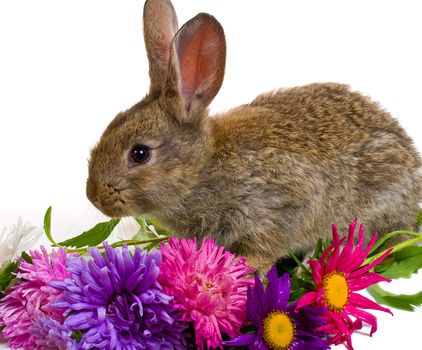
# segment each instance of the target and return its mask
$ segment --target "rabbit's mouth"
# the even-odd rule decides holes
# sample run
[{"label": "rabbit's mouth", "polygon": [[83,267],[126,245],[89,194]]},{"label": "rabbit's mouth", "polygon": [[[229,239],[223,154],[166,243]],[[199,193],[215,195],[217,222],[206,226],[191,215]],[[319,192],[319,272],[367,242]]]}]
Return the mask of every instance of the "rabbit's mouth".
[{"label": "rabbit's mouth", "polygon": [[89,179],[88,178],[87,185],[87,197],[96,208],[106,215],[110,217],[121,217],[130,216],[130,206],[128,206],[128,200],[125,198],[123,190],[109,183],[101,184],[97,184]]}]

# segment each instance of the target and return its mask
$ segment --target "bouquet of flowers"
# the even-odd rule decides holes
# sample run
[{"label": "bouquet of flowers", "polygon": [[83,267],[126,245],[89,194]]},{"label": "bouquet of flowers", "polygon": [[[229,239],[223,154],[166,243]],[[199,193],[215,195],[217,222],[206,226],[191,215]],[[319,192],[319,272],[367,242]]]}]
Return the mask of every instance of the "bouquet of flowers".
[{"label": "bouquet of flowers", "polygon": [[[422,234],[408,231],[395,231],[379,238],[375,232],[367,245],[364,239],[364,225],[358,225],[356,218],[350,225],[348,235],[343,235],[332,225],[332,240],[316,242],[314,253],[303,262],[291,251],[291,263],[273,266],[264,277],[257,274],[244,257],[238,257],[219,246],[211,239],[179,239],[157,229],[144,219],[137,219],[140,229],[133,239],[107,243],[108,238],[119,220],[114,219],[100,224],[78,236],[63,242],[55,242],[51,232],[51,207],[45,215],[44,230],[53,248],[49,251],[44,247],[26,252],[38,237],[33,228],[21,222],[9,232],[3,231],[0,237],[1,248],[0,295],[0,337],[13,349],[164,349],[168,350],[237,348],[285,350],[328,349],[333,345],[344,344],[349,350],[353,349],[352,335],[365,324],[370,326],[370,335],[377,331],[377,319],[368,309],[391,313],[389,307],[410,310],[422,304],[422,292],[412,295],[396,295],[383,290],[377,283],[403,277],[408,277],[422,267],[422,248],[417,245],[422,239]],[[406,239],[392,246],[389,240],[400,235],[406,235]],[[359,293],[367,288],[375,302]]]}]

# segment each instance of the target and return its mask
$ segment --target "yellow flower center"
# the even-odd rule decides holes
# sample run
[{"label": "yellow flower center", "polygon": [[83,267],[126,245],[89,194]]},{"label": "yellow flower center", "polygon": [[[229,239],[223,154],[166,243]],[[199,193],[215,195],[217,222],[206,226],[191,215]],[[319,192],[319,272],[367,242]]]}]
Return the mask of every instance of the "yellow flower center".
[{"label": "yellow flower center", "polygon": [[348,302],[349,296],[349,288],[347,280],[345,274],[342,272],[334,272],[325,276],[323,283],[324,299],[327,306],[330,310],[337,313],[341,313]]},{"label": "yellow flower center", "polygon": [[274,311],[265,318],[263,322],[264,327],[263,334],[263,338],[270,350],[289,350],[291,344],[294,339],[295,333],[294,325],[289,317],[286,313],[279,311]]}]

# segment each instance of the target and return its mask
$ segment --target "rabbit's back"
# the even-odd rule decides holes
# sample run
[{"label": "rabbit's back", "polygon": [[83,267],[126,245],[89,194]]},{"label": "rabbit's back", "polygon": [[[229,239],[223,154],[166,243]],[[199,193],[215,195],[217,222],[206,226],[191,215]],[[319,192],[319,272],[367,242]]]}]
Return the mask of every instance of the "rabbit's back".
[{"label": "rabbit's back", "polygon": [[[191,198],[202,198],[207,205],[206,211],[209,215],[202,221],[198,230],[206,230],[220,233],[220,243],[233,244],[233,249],[247,255],[249,249],[257,249],[261,255],[273,249],[280,251],[285,242],[296,249],[304,248],[318,236],[327,233],[331,223],[335,222],[344,228],[356,216],[365,223],[368,231],[378,230],[383,233],[395,229],[411,229],[415,223],[418,202],[422,200],[421,178],[418,171],[421,162],[411,140],[395,120],[375,103],[358,93],[351,92],[347,86],[336,84],[313,84],[306,86],[278,91],[260,96],[249,105],[242,106],[210,119],[215,141],[215,152],[210,164],[205,170],[197,192]],[[219,202],[211,204],[204,198],[214,198]],[[212,209],[215,204],[216,212]]]},{"label": "rabbit's back", "polygon": [[[251,105],[265,107],[275,111],[279,114],[280,127],[284,132],[286,140],[280,139],[281,148],[285,147],[293,152],[320,160],[335,161],[345,156],[349,163],[353,164],[358,175],[358,188],[368,190],[380,190],[397,181],[404,178],[406,174],[418,172],[422,164],[413,142],[394,118],[377,104],[359,93],[350,91],[348,86],[334,83],[314,84],[280,91],[259,96]],[[272,125],[273,130],[278,130],[277,125]]]},{"label": "rabbit's back", "polygon": [[[331,83],[313,84],[304,86],[281,90],[261,95],[252,102],[250,106],[261,106],[276,111],[280,117],[273,121],[287,132],[294,133],[299,139],[303,137],[303,141],[296,145],[300,148],[304,145],[302,152],[312,149],[320,149],[322,153],[318,156],[330,156],[361,144],[377,135],[380,137],[389,135],[395,138],[405,149],[405,155],[402,161],[409,165],[420,166],[420,160],[411,140],[391,115],[385,111],[376,103],[359,93],[351,91],[347,85]],[[274,125],[276,130],[278,125]]]}]

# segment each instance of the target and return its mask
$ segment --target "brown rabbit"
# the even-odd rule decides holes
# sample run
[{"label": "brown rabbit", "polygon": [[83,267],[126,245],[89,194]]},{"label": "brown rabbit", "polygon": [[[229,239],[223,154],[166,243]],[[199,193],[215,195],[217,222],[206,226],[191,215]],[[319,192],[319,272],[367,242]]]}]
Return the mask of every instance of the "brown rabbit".
[{"label": "brown rabbit", "polygon": [[154,218],[181,236],[211,236],[234,252],[248,257],[254,266],[264,270],[278,258],[286,255],[287,246],[298,251],[307,251],[318,238],[330,234],[330,225],[334,222],[344,230],[356,215],[365,224],[367,232],[414,228],[418,204],[422,200],[421,161],[411,140],[395,120],[375,103],[344,85],[328,83],[279,90],[259,96],[251,103],[212,117],[208,116],[207,107],[220,89],[224,76],[226,47],[223,29],[215,18],[205,13],[198,14],[177,31],[177,17],[169,0],[147,0],[144,10],[144,32],[151,82],[150,91],[142,101],[117,116],[108,126],[90,157],[87,195],[97,208],[111,217],[142,215]]}]

